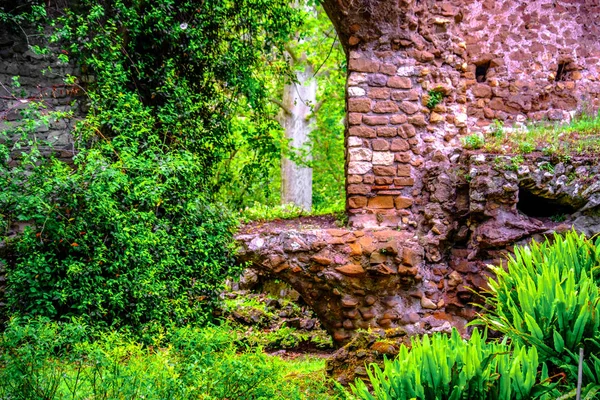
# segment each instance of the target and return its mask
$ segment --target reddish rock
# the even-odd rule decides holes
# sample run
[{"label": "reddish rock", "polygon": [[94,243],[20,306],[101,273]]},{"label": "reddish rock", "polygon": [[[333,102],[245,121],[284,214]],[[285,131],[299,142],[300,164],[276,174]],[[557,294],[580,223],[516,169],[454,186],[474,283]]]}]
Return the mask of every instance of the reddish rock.
[{"label": "reddish rock", "polygon": [[409,150],[410,147],[407,141],[403,139],[393,139],[391,145],[391,151],[396,152],[401,152]]},{"label": "reddish rock", "polygon": [[376,133],[374,129],[366,127],[367,126],[352,126],[354,127],[350,127],[348,131],[350,136],[363,137],[368,138],[372,138],[376,137]]},{"label": "reddish rock", "polygon": [[395,113],[399,111],[398,105],[393,101],[388,100],[386,101],[378,101],[373,108],[373,112],[378,113]]},{"label": "reddish rock", "polygon": [[377,87],[379,88],[373,88],[369,89],[368,96],[369,98],[374,99],[389,99],[390,95],[390,89],[388,88],[381,88]]},{"label": "reddish rock", "polygon": [[388,116],[376,115],[366,115],[362,117],[363,122],[368,125],[387,125],[389,122],[389,118]]},{"label": "reddish rock", "polygon": [[377,197],[369,198],[367,207],[371,209],[390,209],[394,208],[394,202],[392,196],[375,196]]},{"label": "reddish rock", "polygon": [[377,136],[380,137],[393,137],[397,135],[397,131],[398,131],[396,127],[391,127],[387,126],[385,127],[381,127],[377,128]]},{"label": "reddish rock", "polygon": [[371,99],[365,98],[349,98],[348,101],[348,111],[351,112],[366,113],[370,111],[371,109]]},{"label": "reddish rock", "polygon": [[367,199],[366,197],[358,196],[351,196],[353,197],[349,197],[348,201],[350,209],[351,208],[356,208],[356,209],[365,207],[367,204]]},{"label": "reddish rock", "polygon": [[351,58],[349,61],[348,68],[350,71],[365,72],[373,73],[379,71],[380,63],[376,61],[364,58]]},{"label": "reddish rock", "polygon": [[398,165],[397,170],[397,176],[402,177],[410,177],[411,175],[411,166],[409,165]]},{"label": "reddish rock", "polygon": [[411,89],[412,87],[412,82],[410,78],[406,77],[395,76],[390,78],[389,78],[387,82],[387,86],[391,88],[404,89]]},{"label": "reddish rock", "polygon": [[413,203],[413,198],[403,197],[400,196],[396,198],[394,202],[397,209],[403,209],[411,207]]},{"label": "reddish rock", "polygon": [[350,194],[360,194],[364,195],[370,193],[372,188],[368,185],[360,184],[352,184],[347,186],[347,192]]},{"label": "reddish rock", "polygon": [[359,276],[364,275],[365,271],[361,265],[355,264],[348,264],[344,266],[335,267],[335,270],[345,275],[350,276]]},{"label": "reddish rock", "polygon": [[387,140],[381,139],[376,139],[372,141],[372,149],[376,151],[385,151],[390,149],[390,144]]}]

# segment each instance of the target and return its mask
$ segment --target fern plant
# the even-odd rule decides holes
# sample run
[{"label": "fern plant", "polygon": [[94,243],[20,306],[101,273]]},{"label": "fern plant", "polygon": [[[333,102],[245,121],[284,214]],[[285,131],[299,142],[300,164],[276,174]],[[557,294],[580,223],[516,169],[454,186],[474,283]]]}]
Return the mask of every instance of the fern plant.
[{"label": "fern plant", "polygon": [[354,394],[363,400],[446,399],[503,399],[501,400],[543,398],[553,389],[547,382],[548,372],[545,364],[540,364],[536,347],[528,348],[520,345],[510,346],[507,341],[486,343],[486,335],[475,329],[469,341],[463,340],[455,328],[449,337],[443,334],[426,335],[412,340],[411,348],[402,345],[396,360],[384,360],[384,369],[372,363],[368,369],[368,377],[373,388],[371,393],[363,381],[357,379],[351,387]]}]

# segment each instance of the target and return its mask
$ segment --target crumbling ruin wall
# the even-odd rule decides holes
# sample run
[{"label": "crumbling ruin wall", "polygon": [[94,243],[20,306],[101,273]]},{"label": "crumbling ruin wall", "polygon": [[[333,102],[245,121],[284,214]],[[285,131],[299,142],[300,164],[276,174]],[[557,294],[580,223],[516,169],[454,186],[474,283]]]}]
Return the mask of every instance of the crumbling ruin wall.
[{"label": "crumbling ruin wall", "polygon": [[[240,260],[251,261],[258,271],[288,281],[314,309],[338,343],[346,343],[360,328],[382,329],[399,328],[409,333],[424,333],[456,326],[464,332],[465,323],[476,314],[474,290],[485,288],[487,264],[499,264],[514,246],[572,228],[591,234],[600,231],[598,159],[586,158],[553,159],[536,154],[515,163],[513,157],[466,152],[461,146],[461,137],[486,132],[497,119],[509,130],[531,121],[569,121],[577,112],[597,112],[600,100],[600,3],[590,0],[493,1],[375,0],[324,0],[324,6],[336,28],[348,54],[346,162],[349,229],[289,228],[241,232],[238,238],[241,245]],[[437,94],[442,100],[435,104],[429,100]]]},{"label": "crumbling ruin wall", "polygon": [[[451,156],[454,149],[461,147],[460,138],[485,130],[496,119],[509,126],[545,119],[552,121],[567,121],[577,112],[597,110],[600,105],[600,21],[600,4],[590,1],[407,1],[403,1],[397,6],[390,2],[365,0],[358,6],[348,5],[342,28],[348,31],[347,132],[347,183],[348,205],[352,223],[363,227],[390,226],[416,230],[421,221],[425,161]],[[434,106],[430,99],[434,92],[444,98]]]},{"label": "crumbling ruin wall", "polygon": [[[67,75],[79,76],[78,70],[74,64],[63,63],[58,60],[53,47],[49,54],[38,54],[32,50],[32,46],[37,45],[43,47],[48,45],[47,40],[32,28],[22,27],[23,30],[9,24],[0,31],[0,131],[16,139],[19,135],[18,130],[25,112],[33,107],[38,110],[42,116],[52,112],[75,112],[76,117],[81,109],[77,103],[81,91],[75,86],[65,84],[64,80]],[[35,138],[28,138],[38,142],[42,155],[54,154],[62,161],[70,162],[75,153],[73,139],[71,134],[75,119],[50,118],[47,124],[40,124],[36,129]],[[11,156],[13,160],[18,159],[27,148],[15,148]],[[15,79],[19,85],[14,85]]]}]

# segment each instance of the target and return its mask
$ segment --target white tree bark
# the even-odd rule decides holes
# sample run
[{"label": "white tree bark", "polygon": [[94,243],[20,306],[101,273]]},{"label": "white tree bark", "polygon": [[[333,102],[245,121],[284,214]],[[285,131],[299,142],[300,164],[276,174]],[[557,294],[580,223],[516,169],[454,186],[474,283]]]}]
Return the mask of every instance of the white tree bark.
[{"label": "white tree bark", "polygon": [[[300,60],[295,60],[291,62],[304,64],[304,68],[296,71],[297,82],[284,85],[283,101],[284,111],[282,112],[281,123],[285,131],[285,136],[289,143],[291,151],[301,148],[308,142],[311,126],[314,122],[313,113],[311,107],[316,104],[317,85],[312,65],[306,61],[304,54]],[[283,204],[292,203],[308,211],[312,209],[312,169],[298,165],[288,158],[282,157],[281,174],[282,183],[281,190],[281,200]]]}]

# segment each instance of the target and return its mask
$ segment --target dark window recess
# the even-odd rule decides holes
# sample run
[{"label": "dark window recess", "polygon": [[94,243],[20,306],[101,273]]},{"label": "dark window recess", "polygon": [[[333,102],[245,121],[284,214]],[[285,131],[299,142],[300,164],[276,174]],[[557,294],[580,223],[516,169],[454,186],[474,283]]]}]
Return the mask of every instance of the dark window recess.
[{"label": "dark window recess", "polygon": [[566,68],[566,63],[564,62],[562,62],[558,64],[557,73],[556,71],[555,80],[557,82],[561,81],[565,81],[567,80],[566,77],[567,73]]},{"label": "dark window recess", "polygon": [[524,188],[520,188],[519,191],[518,198],[517,209],[527,216],[535,218],[545,218],[563,216],[573,214],[577,209],[572,205],[567,205],[559,203],[555,200],[542,197],[535,194]]},{"label": "dark window recess", "polygon": [[478,65],[476,65],[476,78],[477,82],[485,82],[486,80],[488,71],[490,67],[490,63],[489,61]]}]

